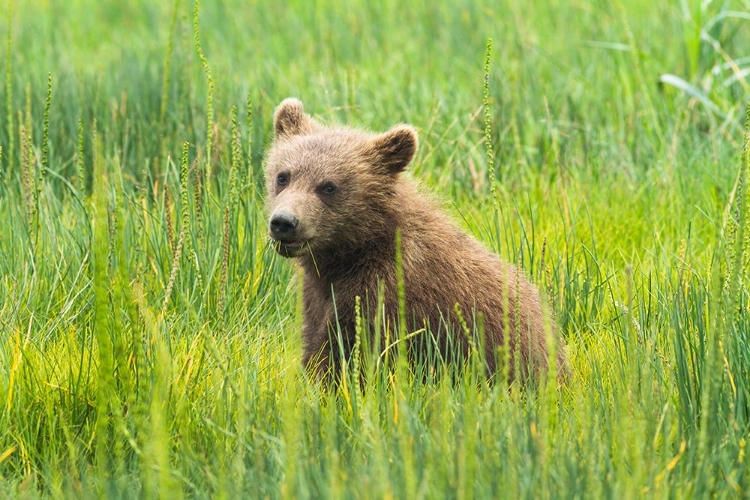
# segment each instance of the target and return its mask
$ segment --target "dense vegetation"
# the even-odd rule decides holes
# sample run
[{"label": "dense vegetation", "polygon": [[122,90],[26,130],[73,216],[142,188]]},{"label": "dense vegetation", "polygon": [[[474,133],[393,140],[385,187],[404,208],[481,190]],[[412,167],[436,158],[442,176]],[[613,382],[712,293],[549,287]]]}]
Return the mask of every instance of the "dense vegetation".
[{"label": "dense vegetation", "polygon": [[[0,497],[389,497],[393,498],[486,497],[741,497],[750,491],[746,452],[750,420],[750,321],[748,317],[748,142],[743,133],[750,67],[748,1],[483,2],[245,1],[192,2],[7,0],[0,28],[4,81],[0,94]],[[263,205],[263,152],[270,139],[273,107],[286,96],[299,96],[320,120],[382,130],[397,122],[412,122],[420,131],[420,150],[410,172],[437,193],[465,228],[522,269],[548,294],[570,351],[574,376],[563,388],[544,380],[536,387],[489,385],[472,370],[424,384],[403,362],[379,371],[365,358],[366,383],[361,387],[348,372],[339,388],[327,390],[307,378],[300,365],[299,298],[291,263],[276,257],[268,243]]]}]

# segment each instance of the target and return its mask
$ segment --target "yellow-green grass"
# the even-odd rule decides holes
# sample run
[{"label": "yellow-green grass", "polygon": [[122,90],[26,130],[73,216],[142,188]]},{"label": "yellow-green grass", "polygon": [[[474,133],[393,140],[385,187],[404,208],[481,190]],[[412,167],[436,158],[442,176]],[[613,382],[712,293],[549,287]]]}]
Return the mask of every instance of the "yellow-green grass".
[{"label": "yellow-green grass", "polygon": [[[748,332],[747,157],[743,155],[749,22],[742,3],[622,1],[596,5],[589,2],[238,2],[5,1],[0,29],[4,78],[0,127],[0,498],[68,497],[519,498],[743,497],[750,489],[746,452],[750,420],[750,336]],[[267,241],[263,203],[263,153],[270,141],[273,106],[291,94],[322,120],[380,130],[403,120],[418,126],[421,146],[410,173],[438,195],[464,227],[505,258],[520,265],[549,298],[568,347],[573,376],[562,388],[546,380],[529,387],[487,385],[473,367],[427,381],[401,360],[383,369],[365,351],[363,384],[349,370],[335,389],[312,382],[300,367],[300,296],[292,264],[275,256]],[[487,70],[484,62],[488,38],[493,41]]]}]

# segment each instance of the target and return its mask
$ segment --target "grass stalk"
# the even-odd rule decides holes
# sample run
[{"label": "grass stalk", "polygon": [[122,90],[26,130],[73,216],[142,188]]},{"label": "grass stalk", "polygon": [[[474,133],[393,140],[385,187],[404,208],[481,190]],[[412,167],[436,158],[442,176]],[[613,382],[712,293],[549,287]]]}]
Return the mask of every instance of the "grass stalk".
[{"label": "grass stalk", "polygon": [[110,308],[109,249],[108,198],[109,182],[98,134],[94,130],[93,137],[93,177],[91,214],[92,220],[93,238],[91,242],[92,266],[93,273],[92,284],[94,295],[94,335],[96,342],[98,357],[96,404],[96,457],[101,480],[104,481],[111,464],[111,447],[112,403],[115,398],[115,385],[114,372],[115,368],[114,347],[111,335],[112,320]]},{"label": "grass stalk", "polygon": [[85,191],[86,182],[84,164],[84,133],[83,120],[79,117],[77,128],[77,147],[74,161],[76,170],[76,187],[81,194]]},{"label": "grass stalk", "polygon": [[251,93],[248,91],[246,102],[246,123],[247,137],[246,160],[246,176],[245,183],[252,185],[252,192],[255,192],[254,174],[252,160],[253,125],[253,110]]},{"label": "grass stalk", "polygon": [[6,125],[8,145],[7,160],[7,165],[4,174],[5,183],[11,182],[13,172],[14,150],[14,139],[13,98],[12,53],[13,0],[8,0],[7,9],[7,30],[5,72],[6,108]]},{"label": "grass stalk", "polygon": [[176,243],[174,233],[174,227],[172,217],[172,207],[168,184],[165,184],[164,189],[164,201],[163,205],[164,207],[165,221],[168,243],[169,248],[172,256],[174,255]]},{"label": "grass stalk", "polygon": [[495,168],[495,156],[492,138],[492,123],[491,108],[490,85],[491,54],[492,46],[492,38],[487,39],[485,58],[484,69],[483,98],[484,130],[484,141],[486,154],[487,170],[490,184],[490,188],[496,207],[498,202],[498,195],[496,183]]},{"label": "grass stalk", "polygon": [[207,91],[206,112],[206,144],[205,148],[206,154],[206,166],[205,170],[206,174],[205,179],[209,180],[212,166],[212,150],[214,129],[214,125],[213,121],[214,117],[213,103],[214,97],[214,83],[208,61],[204,54],[201,44],[199,24],[199,18],[200,0],[196,0],[194,4],[193,19],[193,26],[195,47],[203,67],[208,89]]},{"label": "grass stalk", "polygon": [[35,197],[36,191],[34,173],[34,160],[33,147],[31,143],[32,140],[26,126],[22,124],[19,129],[19,135],[21,139],[21,176],[26,212],[26,222],[30,232],[33,227],[36,214],[36,204]]},{"label": "grass stalk", "polygon": [[222,246],[221,275],[219,289],[218,288],[217,310],[218,314],[223,318],[225,317],[226,298],[228,282],[229,259],[230,255],[229,249],[230,247],[230,209],[227,205],[224,210],[224,216]]},{"label": "grass stalk", "polygon": [[239,196],[241,168],[243,163],[241,137],[237,119],[237,107],[233,106],[231,112],[231,168],[229,176],[229,207],[233,218],[237,212],[237,207],[239,200]]},{"label": "grass stalk", "polygon": [[208,178],[203,176],[203,171],[198,166],[199,162],[197,156],[193,163],[194,188],[193,197],[195,218],[196,234],[197,243],[201,253],[205,255],[205,242],[203,224],[204,194],[209,187],[207,182]]},{"label": "grass stalk", "polygon": [[48,73],[47,86],[47,91],[45,101],[43,124],[42,153],[41,164],[37,186],[37,198],[40,195],[49,165],[49,118],[52,96],[52,77],[51,73]]}]

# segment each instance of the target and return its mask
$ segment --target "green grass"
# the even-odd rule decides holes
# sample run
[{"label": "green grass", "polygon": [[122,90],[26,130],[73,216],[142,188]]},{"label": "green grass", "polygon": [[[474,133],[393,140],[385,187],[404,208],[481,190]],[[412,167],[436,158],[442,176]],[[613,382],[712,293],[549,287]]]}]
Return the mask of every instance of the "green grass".
[{"label": "green grass", "polygon": [[[747,140],[743,137],[750,38],[745,3],[620,1],[612,2],[364,2],[150,2],[5,0],[0,33],[5,86],[0,87],[0,442],[0,498],[105,497],[624,498],[738,498],[750,492],[747,443],[750,429],[750,356]],[[299,298],[291,263],[275,257],[267,242],[263,204],[263,153],[270,141],[273,107],[286,96],[298,96],[315,117],[380,131],[402,120],[419,127],[421,148],[410,172],[437,193],[466,229],[525,271],[549,296],[570,351],[574,376],[564,388],[542,382],[537,388],[487,386],[469,369],[460,378],[421,383],[398,361],[389,372],[365,362],[365,391],[352,379],[331,392],[307,379],[301,366]],[[485,81],[485,50],[492,38],[489,79]]]}]

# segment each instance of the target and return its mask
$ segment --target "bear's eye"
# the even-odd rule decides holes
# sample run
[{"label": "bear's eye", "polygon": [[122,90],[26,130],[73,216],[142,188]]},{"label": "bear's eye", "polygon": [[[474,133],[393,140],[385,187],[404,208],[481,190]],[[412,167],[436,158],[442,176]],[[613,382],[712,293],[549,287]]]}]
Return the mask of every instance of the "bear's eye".
[{"label": "bear's eye", "polygon": [[287,185],[289,181],[289,177],[288,174],[284,173],[280,173],[277,177],[277,183],[279,186],[283,186]]},{"label": "bear's eye", "polygon": [[325,182],[319,186],[319,191],[323,194],[329,196],[334,195],[336,191],[336,186],[331,182]]}]

